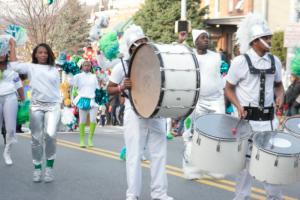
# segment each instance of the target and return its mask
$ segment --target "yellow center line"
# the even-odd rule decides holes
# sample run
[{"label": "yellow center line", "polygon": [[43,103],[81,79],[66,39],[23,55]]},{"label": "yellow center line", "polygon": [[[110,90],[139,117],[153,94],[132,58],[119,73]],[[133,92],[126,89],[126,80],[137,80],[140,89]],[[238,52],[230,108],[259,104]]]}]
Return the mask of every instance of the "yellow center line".
[{"label": "yellow center line", "polygon": [[[118,160],[120,160],[119,155],[119,153],[112,151],[106,150],[99,148],[94,147],[90,148],[82,148],[76,143],[68,141],[69,140],[58,139],[57,144],[61,146],[86,152],[94,154],[113,159]],[[210,178],[209,176],[205,176],[204,179],[196,180],[193,181],[196,182],[228,191],[233,192],[235,191],[235,187],[236,183],[228,180],[224,179],[219,180]],[[182,178],[184,178],[183,174],[182,169],[179,168],[175,166],[170,165],[166,165],[166,170],[167,174],[168,174]],[[265,195],[266,193],[263,189],[252,187],[252,192],[251,197],[256,200],[261,200],[265,199]],[[150,162],[148,161],[142,161],[142,166],[146,168],[150,168]],[[296,198],[291,197],[287,196],[284,196],[284,200],[299,200]],[[22,136],[28,138],[30,138],[30,134],[19,134]]]}]

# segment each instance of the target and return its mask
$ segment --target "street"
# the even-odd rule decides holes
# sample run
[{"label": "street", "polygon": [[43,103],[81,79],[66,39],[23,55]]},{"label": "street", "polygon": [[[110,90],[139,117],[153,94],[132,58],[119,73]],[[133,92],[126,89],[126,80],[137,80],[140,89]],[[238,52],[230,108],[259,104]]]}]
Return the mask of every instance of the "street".
[{"label": "street", "polygon": [[[70,133],[59,133],[58,140],[57,158],[55,162],[55,181],[51,183],[32,183],[32,171],[33,167],[31,161],[30,137],[29,133],[19,134],[18,143],[14,146],[12,156],[14,163],[12,166],[5,166],[4,162],[1,154],[0,165],[0,200],[80,200],[84,199],[89,200],[125,200],[126,186],[125,162],[119,159],[119,152],[124,145],[122,131],[122,127],[98,127],[94,139],[94,148],[80,148],[78,144],[78,132]],[[209,178],[200,180],[193,181],[185,180],[182,175],[181,166],[181,157],[183,149],[182,138],[176,138],[168,142],[168,163],[167,168],[169,187],[168,194],[178,200],[229,200],[233,198],[234,194],[234,177],[228,177],[222,180],[213,180]],[[143,162],[143,186],[141,200],[150,200],[150,184],[149,161]],[[300,199],[300,183],[283,187],[283,192],[287,200],[291,200]],[[263,185],[255,182],[252,197],[254,199],[264,199],[265,192],[261,189]],[[0,149],[2,153],[4,146],[1,140]]]}]

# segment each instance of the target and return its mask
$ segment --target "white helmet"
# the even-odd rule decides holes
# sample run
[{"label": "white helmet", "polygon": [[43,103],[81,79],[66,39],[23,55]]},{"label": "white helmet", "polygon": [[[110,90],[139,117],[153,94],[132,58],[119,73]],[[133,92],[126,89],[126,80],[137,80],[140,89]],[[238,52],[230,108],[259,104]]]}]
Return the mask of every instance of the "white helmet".
[{"label": "white helmet", "polygon": [[256,39],[266,36],[268,36],[272,35],[272,33],[263,17],[257,14],[253,14],[251,13],[246,16],[246,17],[239,25],[236,35],[237,39],[237,42],[240,46],[240,52],[243,54],[247,52],[250,48],[250,43]]},{"label": "white helmet", "polygon": [[272,33],[268,26],[266,25],[268,24],[262,23],[264,24],[254,25],[255,26],[251,27],[250,32],[250,42],[254,41],[255,39],[260,38],[265,36],[269,36],[273,34]]},{"label": "white helmet", "polygon": [[144,34],[144,33],[141,27],[133,24],[133,25],[130,26],[124,33],[124,40],[126,44],[127,48],[128,53],[129,51],[131,46],[138,40],[143,39],[143,38],[148,39]]}]

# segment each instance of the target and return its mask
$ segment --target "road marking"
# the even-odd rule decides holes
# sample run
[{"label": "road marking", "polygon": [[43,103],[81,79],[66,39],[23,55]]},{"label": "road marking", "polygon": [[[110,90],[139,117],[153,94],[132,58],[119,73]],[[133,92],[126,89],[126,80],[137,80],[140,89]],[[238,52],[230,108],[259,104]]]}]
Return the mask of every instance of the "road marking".
[{"label": "road marking", "polygon": [[[117,160],[120,160],[119,155],[119,153],[112,151],[106,150],[99,148],[95,147],[91,148],[80,148],[79,144],[62,139],[57,139],[57,144],[61,146],[86,152]],[[195,182],[206,185],[221,189],[232,192],[234,192],[236,183],[225,179],[217,180],[219,179],[213,179],[208,176],[205,176],[204,179],[196,180],[192,180]],[[183,174],[182,169],[179,168],[175,166],[170,165],[166,165],[166,170],[167,174],[168,174],[182,178],[184,178]],[[255,199],[256,200],[263,200],[267,197],[265,197],[266,192],[262,189],[252,187],[252,191],[251,198]],[[146,168],[150,168],[150,162],[148,161],[143,161],[141,165]],[[299,200],[296,198],[291,197],[287,196],[284,196],[284,200]],[[30,134],[25,133],[23,134],[18,134],[26,138],[30,138]]]}]

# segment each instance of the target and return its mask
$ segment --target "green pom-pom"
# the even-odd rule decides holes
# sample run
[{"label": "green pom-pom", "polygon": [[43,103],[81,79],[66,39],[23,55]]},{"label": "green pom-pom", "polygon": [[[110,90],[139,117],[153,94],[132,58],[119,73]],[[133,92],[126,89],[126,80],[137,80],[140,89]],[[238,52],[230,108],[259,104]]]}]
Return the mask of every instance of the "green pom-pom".
[{"label": "green pom-pom", "polygon": [[172,133],[170,132],[168,132],[167,137],[168,140],[172,140],[174,137]]},{"label": "green pom-pom", "polygon": [[123,147],[120,153],[120,159],[125,161],[126,159],[126,147]]},{"label": "green pom-pom", "polygon": [[103,105],[109,102],[107,101],[109,100],[107,91],[102,89],[96,89],[95,94],[95,102],[99,105]]},{"label": "green pom-pom", "polygon": [[98,41],[98,48],[103,52],[105,57],[110,60],[111,60],[118,57],[119,51],[119,44],[117,34],[116,32],[110,32],[106,34]]},{"label": "green pom-pom", "polygon": [[291,63],[291,73],[297,76],[300,76],[300,49],[299,47],[296,51],[295,56],[292,60]]},{"label": "green pom-pom", "polygon": [[61,66],[62,68],[67,74],[70,73],[73,75],[79,74],[80,72],[80,70],[76,63],[72,62],[66,62]]},{"label": "green pom-pom", "polygon": [[80,59],[82,59],[82,57],[78,55],[73,55],[71,58],[71,62],[73,62],[77,64]]},{"label": "green pom-pom", "polygon": [[186,118],[184,122],[185,128],[185,129],[189,129],[191,126],[191,118],[189,117],[187,118]]}]

